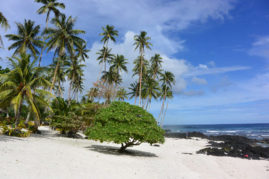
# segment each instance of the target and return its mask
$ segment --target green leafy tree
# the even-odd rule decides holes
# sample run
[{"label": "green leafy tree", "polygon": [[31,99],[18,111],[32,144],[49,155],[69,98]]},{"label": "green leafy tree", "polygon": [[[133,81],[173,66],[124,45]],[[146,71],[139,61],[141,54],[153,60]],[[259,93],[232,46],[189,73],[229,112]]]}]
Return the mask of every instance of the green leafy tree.
[{"label": "green leafy tree", "polygon": [[[3,16],[2,12],[0,12],[0,23],[1,27],[5,29],[6,31],[9,27],[10,28],[8,21],[4,15]],[[0,48],[4,46],[3,44],[2,37],[0,34]]]},{"label": "green leafy tree", "polygon": [[143,71],[143,66],[144,66],[143,62],[144,60],[144,56],[145,48],[150,49],[152,49],[149,47],[153,45],[149,42],[151,39],[151,38],[147,36],[147,32],[143,31],[140,31],[142,32],[138,35],[136,35],[134,36],[135,44],[134,42],[135,48],[135,49],[139,49],[140,55],[140,65],[139,82],[139,104],[141,107],[141,99],[142,87]]},{"label": "green leafy tree", "polygon": [[[19,57],[14,57],[14,59],[8,59],[11,63],[12,68],[10,72],[5,74],[1,74],[0,77],[2,84],[0,87],[0,107],[12,105],[14,109],[16,121],[15,123],[16,127],[19,123],[21,115],[22,103],[27,102],[32,112],[34,113],[36,121],[36,126],[40,125],[39,124],[40,118],[40,111],[38,107],[37,103],[42,104],[46,106],[50,106],[47,102],[43,97],[45,96],[47,97],[52,95],[45,90],[50,84],[43,76],[44,68],[35,67],[36,60],[30,61],[30,55],[23,54]],[[43,89],[40,88],[43,87]]]},{"label": "green leafy tree", "polygon": [[39,35],[40,27],[39,25],[35,26],[35,22],[30,20],[26,20],[25,19],[24,24],[18,23],[16,23],[18,30],[18,34],[7,34],[6,37],[10,40],[15,42],[8,48],[10,50],[15,48],[14,55],[22,53],[27,53],[27,50],[29,50],[34,57],[38,57],[37,56],[39,53],[39,48],[42,48],[43,46],[43,41],[42,41],[40,36]]},{"label": "green leafy tree", "polygon": [[164,143],[164,131],[160,128],[152,115],[140,107],[124,102],[113,102],[109,107],[101,109],[95,117],[93,127],[88,128],[85,133],[89,139],[97,140],[102,141],[113,142],[121,145],[120,151],[122,152],[126,150],[126,148],[134,145],[138,145],[144,142],[152,144],[157,143]]}]

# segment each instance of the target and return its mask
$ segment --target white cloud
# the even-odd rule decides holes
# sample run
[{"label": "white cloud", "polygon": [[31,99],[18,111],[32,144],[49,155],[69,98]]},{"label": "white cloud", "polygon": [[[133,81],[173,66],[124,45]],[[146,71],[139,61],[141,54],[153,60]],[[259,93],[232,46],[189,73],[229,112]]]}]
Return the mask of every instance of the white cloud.
[{"label": "white cloud", "polygon": [[196,77],[193,77],[192,80],[193,83],[201,85],[206,85],[207,83],[207,81],[205,79]]},{"label": "white cloud", "polygon": [[269,60],[269,36],[264,36],[259,38],[252,44],[252,48],[249,50],[249,54],[254,56],[258,56],[263,58]]},{"label": "white cloud", "polygon": [[[234,6],[234,0],[199,0],[175,0],[171,1],[163,0],[101,0],[65,0],[66,8],[65,13],[78,18],[77,27],[87,31],[86,37],[89,41],[96,40],[97,34],[101,31],[101,27],[107,24],[113,24],[123,34],[129,31],[132,31],[137,33],[142,30],[146,30],[151,37],[155,49],[167,55],[170,55],[184,49],[184,40],[171,34],[169,36],[169,32],[176,32],[187,28],[196,23],[205,23],[209,19],[221,20],[229,16],[229,12]],[[30,19],[35,20],[37,24],[45,25],[45,15],[37,15],[36,10],[42,5],[40,5],[32,0],[11,0],[13,1],[2,1],[0,9],[8,19],[11,25],[11,28],[8,33],[12,33],[16,32],[16,28],[14,22],[21,22],[25,19]],[[1,53],[2,57],[11,54],[6,51]],[[4,40],[7,47],[10,43],[5,38]],[[0,29],[0,34],[5,33]]]}]

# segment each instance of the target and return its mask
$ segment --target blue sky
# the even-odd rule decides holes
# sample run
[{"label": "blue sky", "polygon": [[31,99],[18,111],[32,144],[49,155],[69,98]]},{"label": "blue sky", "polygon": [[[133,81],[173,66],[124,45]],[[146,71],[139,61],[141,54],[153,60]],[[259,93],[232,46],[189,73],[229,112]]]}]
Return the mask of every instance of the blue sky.
[{"label": "blue sky", "polygon": [[[75,0],[65,0],[66,8],[65,13],[77,18],[77,28],[87,31],[84,37],[88,43],[88,47],[92,50],[89,54],[90,58],[86,63],[85,76],[85,92],[90,88],[97,77],[100,67],[96,62],[96,51],[101,48],[100,37],[101,27],[107,24],[112,24],[119,30],[120,35],[116,44],[110,44],[114,53],[124,54],[129,60],[128,68],[132,69],[132,61],[138,55],[133,46],[133,36],[142,30],[146,30],[152,39],[153,46],[152,51],[147,51],[147,59],[155,53],[160,53],[164,59],[164,68],[176,74],[176,84],[174,88],[175,96],[170,102],[165,122],[167,124],[250,123],[269,123],[269,10],[269,2],[265,0],[143,0]],[[7,1],[1,0],[0,10],[9,20],[11,27],[7,32],[0,30],[0,34],[16,32],[15,22],[22,22],[25,18],[34,20],[44,28],[45,17],[35,14],[40,5],[31,0],[11,0]],[[157,117],[161,105],[160,100],[152,103],[151,112]],[[128,86],[133,80],[131,73],[123,74],[124,78],[123,86]],[[42,62],[44,66],[52,62],[49,53]],[[2,58],[8,56],[12,53],[1,49],[0,54]],[[6,60],[1,60],[0,65],[6,66]],[[11,43],[4,39],[5,47]]]}]

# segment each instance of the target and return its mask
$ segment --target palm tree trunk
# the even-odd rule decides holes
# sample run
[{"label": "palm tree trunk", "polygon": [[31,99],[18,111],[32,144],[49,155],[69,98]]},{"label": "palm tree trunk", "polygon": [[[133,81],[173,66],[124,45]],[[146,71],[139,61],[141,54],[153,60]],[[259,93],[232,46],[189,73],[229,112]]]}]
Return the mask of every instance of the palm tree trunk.
[{"label": "palm tree trunk", "polygon": [[139,90],[139,104],[141,107],[141,100],[142,86],[142,81],[143,67],[143,49],[141,49],[140,60],[140,68],[139,83],[140,83]]},{"label": "palm tree trunk", "polygon": [[135,96],[135,106],[136,104],[137,98],[138,86],[139,88],[138,84],[136,87]]},{"label": "palm tree trunk", "polygon": [[21,110],[22,102],[23,101],[21,101],[18,108],[16,114],[16,118],[15,116],[16,119],[15,123],[15,127],[16,129],[18,125],[20,121]]},{"label": "palm tree trunk", "polygon": [[43,52],[45,49],[45,47],[43,47],[40,54],[38,67],[40,67],[42,58]]},{"label": "palm tree trunk", "polygon": [[161,127],[162,127],[166,114],[168,107],[168,102],[167,100],[166,108],[162,118]]},{"label": "palm tree trunk", "polygon": [[160,118],[163,112],[164,104],[166,97],[166,92],[165,92],[162,104],[161,110],[159,115],[158,120],[158,121],[162,122],[161,121],[160,119],[162,118]]},{"label": "palm tree trunk", "polygon": [[55,69],[53,78],[52,83],[52,85],[50,89],[50,92],[52,92],[53,87],[54,89],[55,80],[56,82],[56,77],[59,66],[60,62],[59,64],[60,61],[59,58]]}]

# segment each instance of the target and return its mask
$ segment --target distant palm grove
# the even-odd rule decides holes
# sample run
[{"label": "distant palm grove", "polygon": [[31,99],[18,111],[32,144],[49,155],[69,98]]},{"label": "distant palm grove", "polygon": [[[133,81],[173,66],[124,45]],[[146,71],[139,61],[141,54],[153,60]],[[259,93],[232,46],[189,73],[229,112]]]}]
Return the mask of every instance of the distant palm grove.
[{"label": "distant palm grove", "polygon": [[[0,68],[0,103],[1,123],[5,125],[5,131],[9,133],[16,133],[16,128],[22,128],[27,127],[36,133],[38,125],[49,123],[54,128],[69,135],[73,135],[80,130],[84,130],[89,126],[93,125],[94,118],[99,109],[105,108],[115,101],[128,101],[137,105],[149,112],[152,101],[160,101],[160,112],[157,119],[158,124],[162,126],[168,106],[168,99],[173,98],[173,92],[172,88],[175,83],[175,78],[172,72],[166,71],[162,68],[163,60],[159,54],[156,54],[149,59],[145,58],[146,53],[154,47],[151,43],[151,38],[146,31],[142,31],[138,34],[134,36],[133,46],[133,50],[139,52],[139,56],[135,59],[127,59],[123,54],[113,54],[112,49],[109,44],[116,43],[119,33],[113,25],[106,25],[100,29],[100,39],[104,46],[97,52],[98,58],[92,59],[89,55],[89,51],[86,40],[81,37],[87,32],[75,28],[76,23],[76,19],[71,16],[65,15],[61,11],[65,9],[65,4],[61,3],[56,0],[35,0],[40,6],[35,15],[45,16],[44,29],[32,20],[26,19],[22,22],[16,22],[17,34],[8,34],[10,23],[4,13],[0,12],[0,20],[1,28],[5,29],[7,34],[0,34],[0,54],[3,47],[13,52],[12,56],[4,60],[10,64],[6,69]],[[84,80],[88,76],[84,76],[85,64],[88,60],[97,60],[100,65],[100,70],[96,77],[96,82],[92,84],[85,84]],[[128,86],[122,85],[122,76],[127,73],[132,73],[134,81]],[[3,35],[11,42],[11,46],[6,46],[3,41]],[[52,63],[47,66],[42,66],[44,58]],[[127,65],[130,61],[134,63],[134,69],[128,69]],[[92,86],[86,94],[82,94],[85,86]],[[69,83],[67,89],[63,88],[65,83]],[[63,96],[65,91],[68,96]],[[6,126],[14,126],[12,129]],[[22,132],[17,132],[23,135]]]}]

